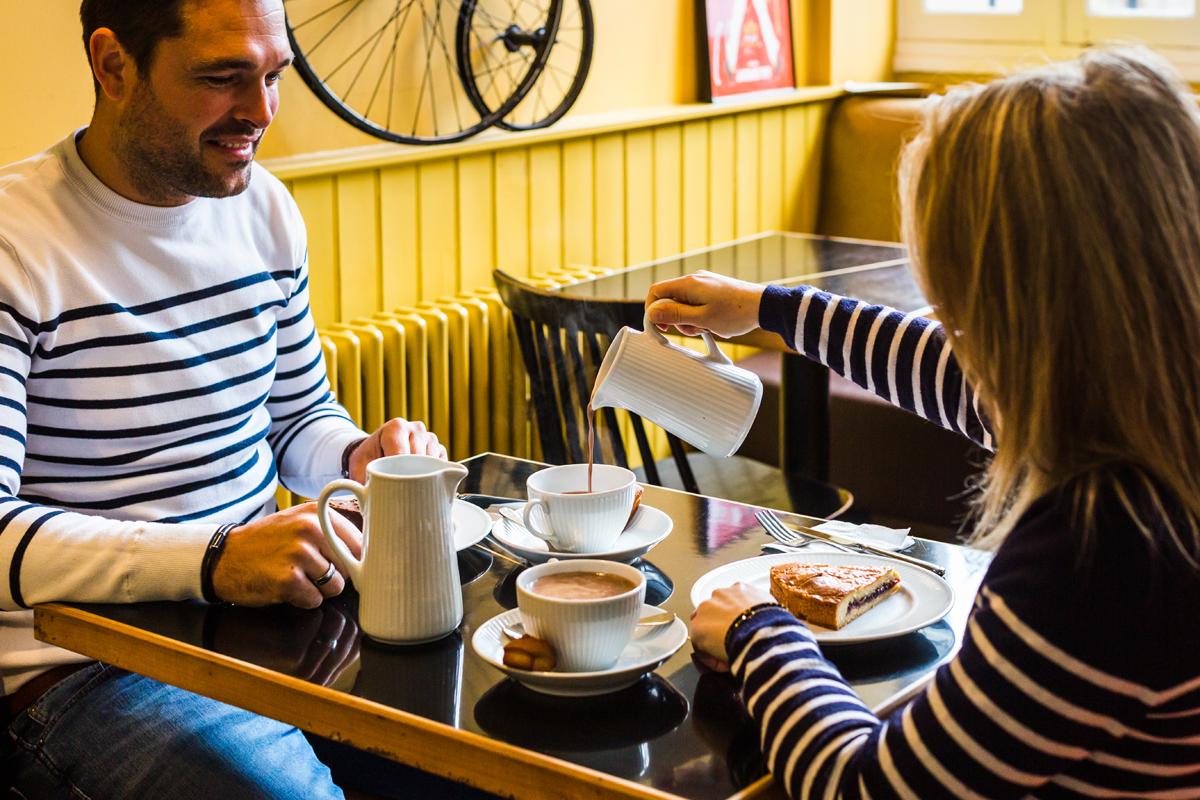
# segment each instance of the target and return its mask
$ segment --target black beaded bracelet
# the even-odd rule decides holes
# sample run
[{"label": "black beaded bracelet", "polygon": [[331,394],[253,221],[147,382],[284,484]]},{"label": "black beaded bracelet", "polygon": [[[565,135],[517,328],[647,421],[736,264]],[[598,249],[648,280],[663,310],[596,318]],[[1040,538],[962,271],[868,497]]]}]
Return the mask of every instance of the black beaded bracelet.
[{"label": "black beaded bracelet", "polygon": [[784,608],[780,604],[773,602],[768,602],[755,605],[742,612],[731,624],[727,631],[725,638],[725,645],[726,653],[729,654],[731,641],[733,635],[740,626],[749,620],[758,613],[769,608]]},{"label": "black beaded bracelet", "polygon": [[219,527],[207,546],[201,565],[201,586],[203,599],[210,603],[218,603],[222,602],[214,589],[212,576],[216,561],[223,550],[227,534],[239,524],[233,523]]},{"label": "black beaded bracelet", "polygon": [[349,466],[350,460],[352,455],[362,443],[366,441],[368,437],[350,442],[344,449],[341,458],[341,477],[345,479],[350,478]]}]

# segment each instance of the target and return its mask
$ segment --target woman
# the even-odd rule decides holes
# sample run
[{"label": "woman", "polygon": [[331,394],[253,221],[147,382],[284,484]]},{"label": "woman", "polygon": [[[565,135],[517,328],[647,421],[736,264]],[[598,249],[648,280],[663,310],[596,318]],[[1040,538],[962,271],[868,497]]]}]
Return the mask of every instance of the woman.
[{"label": "woman", "polygon": [[976,542],[998,550],[977,597],[960,651],[919,697],[884,720],[874,717],[821,655],[807,628],[760,591],[744,585],[718,592],[694,614],[691,637],[699,654],[729,666],[760,729],[769,767],[793,797],[1200,797],[1200,118],[1195,100],[1169,66],[1145,49],[1091,50],[1075,61],[960,90],[930,102],[923,128],[904,152],[901,168],[902,227],[917,275],[941,323],[803,288],[767,288],[702,273],[656,284],[647,300],[674,299],[651,312],[656,323],[733,336],[758,326],[780,333],[797,350],[920,415],[995,448],[979,500]]}]

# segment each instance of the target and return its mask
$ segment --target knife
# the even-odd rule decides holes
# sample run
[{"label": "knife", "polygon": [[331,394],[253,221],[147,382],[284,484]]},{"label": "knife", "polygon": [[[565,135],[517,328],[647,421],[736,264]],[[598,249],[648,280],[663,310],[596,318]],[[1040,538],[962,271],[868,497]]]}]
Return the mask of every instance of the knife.
[{"label": "knife", "polygon": [[883,557],[899,560],[931,571],[940,576],[944,576],[946,570],[939,565],[896,552],[883,549],[849,538],[808,527],[796,525],[794,529],[808,536],[846,546],[857,547]]}]

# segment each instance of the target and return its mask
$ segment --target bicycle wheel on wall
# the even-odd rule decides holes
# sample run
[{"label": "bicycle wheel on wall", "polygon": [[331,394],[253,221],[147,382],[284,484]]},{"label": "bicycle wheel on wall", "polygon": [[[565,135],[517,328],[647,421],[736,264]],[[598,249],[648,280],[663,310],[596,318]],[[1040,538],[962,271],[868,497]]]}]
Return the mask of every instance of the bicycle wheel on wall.
[{"label": "bicycle wheel on wall", "polygon": [[[563,0],[561,20],[544,68],[527,94],[510,112],[505,113],[495,125],[508,130],[527,130],[547,127],[562,117],[575,102],[586,80],[591,62],[594,38],[593,14],[589,0]],[[471,57],[463,63],[462,83],[478,113],[488,115],[498,108],[500,100],[492,85],[497,72],[520,68],[525,59],[516,45],[520,44],[520,29],[512,26],[505,16],[506,7],[519,6],[522,0],[478,0],[469,8],[463,6],[463,18],[469,22],[459,31],[483,31],[490,25],[494,31],[491,38],[472,41],[467,49]]]},{"label": "bicycle wheel on wall", "polygon": [[[311,90],[344,121],[379,138],[399,143],[429,144],[461,141],[494,124],[514,109],[534,84],[549,55],[551,42],[560,20],[562,0],[523,0],[509,27],[517,29],[511,36],[523,67],[498,74],[490,93],[494,103],[484,110],[474,104],[463,86],[461,64],[470,60],[469,44],[494,35],[486,17],[474,12],[475,0],[285,0],[289,37],[296,59],[294,67]],[[485,23],[482,31],[472,31],[472,24]]]}]

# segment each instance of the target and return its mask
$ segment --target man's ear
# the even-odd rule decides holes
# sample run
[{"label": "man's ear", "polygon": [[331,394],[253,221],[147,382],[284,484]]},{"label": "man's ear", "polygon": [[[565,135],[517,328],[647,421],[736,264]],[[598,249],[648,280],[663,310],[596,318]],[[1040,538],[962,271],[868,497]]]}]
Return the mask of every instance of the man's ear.
[{"label": "man's ear", "polygon": [[89,42],[89,49],[94,78],[99,83],[102,93],[111,100],[118,102],[125,98],[131,85],[136,69],[133,59],[124,49],[111,29],[99,28],[92,33]]}]

